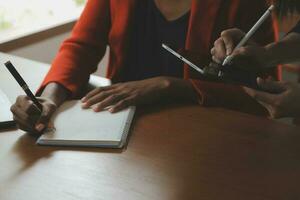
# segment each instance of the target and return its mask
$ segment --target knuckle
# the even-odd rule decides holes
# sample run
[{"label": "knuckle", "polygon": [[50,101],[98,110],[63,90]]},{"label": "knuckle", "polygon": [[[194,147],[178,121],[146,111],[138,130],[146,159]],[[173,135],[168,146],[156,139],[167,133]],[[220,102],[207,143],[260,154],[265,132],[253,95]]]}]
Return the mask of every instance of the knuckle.
[{"label": "knuckle", "polygon": [[102,89],[103,88],[99,87],[95,89],[95,92],[98,93],[102,91]]},{"label": "knuckle", "polygon": [[13,113],[15,113],[17,109],[16,105],[15,104],[10,107],[10,111]]},{"label": "knuckle", "polygon": [[114,94],[110,95],[110,96],[109,100],[113,100],[119,97],[118,96],[117,94]]},{"label": "knuckle", "polygon": [[214,46],[219,46],[222,41],[222,38],[218,38],[214,43]]},{"label": "knuckle", "polygon": [[106,91],[102,91],[101,94],[102,96],[106,96],[110,94]]},{"label": "knuckle", "polygon": [[228,31],[232,32],[236,32],[237,33],[238,32],[239,33],[243,32],[239,29],[237,28],[233,28]]},{"label": "knuckle", "polygon": [[34,102],[28,102],[24,108],[24,111],[27,113],[31,113],[32,111],[35,107],[33,103]]},{"label": "knuckle", "polygon": [[44,107],[49,109],[50,110],[57,109],[57,106],[54,102],[50,101],[44,104],[45,106]]},{"label": "knuckle", "polygon": [[25,99],[25,95],[20,95],[17,97],[17,101],[23,101]]},{"label": "knuckle", "polygon": [[228,36],[229,34],[232,30],[233,29],[228,29],[230,30],[225,30],[221,32],[221,36],[224,37]]},{"label": "knuckle", "polygon": [[95,104],[95,109],[99,109],[103,107],[103,103],[101,102],[99,103],[96,105]]},{"label": "knuckle", "polygon": [[50,104],[49,107],[49,111],[53,111],[57,109],[57,106],[54,104]]},{"label": "knuckle", "polygon": [[282,113],[280,110],[276,109],[275,109],[272,114],[272,117],[275,119],[277,119],[281,117],[282,116],[281,112]]}]

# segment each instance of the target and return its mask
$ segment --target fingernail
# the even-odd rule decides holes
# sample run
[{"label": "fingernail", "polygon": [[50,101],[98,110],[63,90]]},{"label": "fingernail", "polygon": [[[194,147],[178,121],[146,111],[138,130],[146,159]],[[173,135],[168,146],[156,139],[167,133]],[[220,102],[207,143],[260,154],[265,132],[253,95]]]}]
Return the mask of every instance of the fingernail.
[{"label": "fingernail", "polygon": [[114,111],[114,108],[110,108],[108,111],[111,113],[115,112]]},{"label": "fingernail", "polygon": [[86,102],[87,98],[85,97],[84,96],[81,100],[81,102],[84,102],[82,103]]},{"label": "fingernail", "polygon": [[82,103],[81,107],[82,105],[82,108],[88,108],[88,107],[87,103]]},{"label": "fingernail", "polygon": [[35,127],[35,129],[39,132],[41,132],[45,127],[45,125],[43,124],[37,124]]},{"label": "fingernail", "polygon": [[97,107],[96,107],[92,109],[94,110],[92,111],[96,112],[100,112],[100,109]]}]

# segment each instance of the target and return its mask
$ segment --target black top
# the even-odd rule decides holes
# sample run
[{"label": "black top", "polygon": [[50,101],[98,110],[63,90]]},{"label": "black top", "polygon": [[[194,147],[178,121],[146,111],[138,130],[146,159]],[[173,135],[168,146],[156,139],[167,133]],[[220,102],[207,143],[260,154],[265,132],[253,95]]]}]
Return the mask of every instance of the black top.
[{"label": "black top", "polygon": [[293,32],[300,33],[300,20],[297,25],[292,29],[293,30],[289,32]]},{"label": "black top", "polygon": [[184,49],[188,27],[190,12],[187,13],[181,17],[173,21],[167,21],[155,4],[154,0],[142,0],[144,1],[139,1],[137,11],[135,18],[136,19],[133,30],[132,35],[129,52],[128,63],[123,72],[124,81],[142,80],[143,79],[159,76],[183,77],[183,63],[174,56],[161,47],[162,43],[165,43],[171,46],[175,50]]}]

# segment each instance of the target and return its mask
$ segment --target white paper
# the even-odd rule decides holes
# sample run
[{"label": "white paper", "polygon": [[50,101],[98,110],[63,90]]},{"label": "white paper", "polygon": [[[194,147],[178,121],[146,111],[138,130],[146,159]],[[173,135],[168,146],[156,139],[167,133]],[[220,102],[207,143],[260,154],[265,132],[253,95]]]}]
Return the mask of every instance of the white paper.
[{"label": "white paper", "polygon": [[130,125],[133,116],[134,108],[133,106],[123,111],[113,114],[107,111],[103,111],[97,113],[90,109],[81,109],[81,102],[75,100],[73,101],[69,101],[65,103],[60,107],[52,118],[49,131],[48,131],[39,138],[38,144],[70,146],[80,146],[119,147],[122,143],[124,138],[124,134],[127,135],[129,125]]},{"label": "white paper", "polygon": [[13,120],[13,116],[10,110],[11,103],[9,101],[6,95],[0,90],[0,123],[3,122],[11,121]]}]

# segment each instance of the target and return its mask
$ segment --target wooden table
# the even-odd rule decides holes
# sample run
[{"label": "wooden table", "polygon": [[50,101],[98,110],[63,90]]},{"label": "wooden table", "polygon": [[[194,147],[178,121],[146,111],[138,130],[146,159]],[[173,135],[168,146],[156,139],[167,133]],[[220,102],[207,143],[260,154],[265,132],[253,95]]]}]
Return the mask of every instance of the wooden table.
[{"label": "wooden table", "polygon": [[[286,125],[266,119],[222,109],[202,108],[196,105],[166,105],[139,110],[134,121],[128,146],[124,151],[81,148],[55,148],[36,146],[34,138],[16,130],[0,132],[0,200],[54,200],[108,199],[141,200],[145,199],[158,200],[185,200],[190,199],[217,200],[221,199],[238,200],[285,199],[289,200],[300,199],[300,190],[298,184],[300,177],[300,133],[298,128]],[[11,58],[16,64],[29,63],[22,66],[35,68],[40,73],[48,67],[41,64],[17,58]],[[8,92],[6,87],[1,84],[0,87],[11,95],[15,92]],[[0,66],[0,84],[4,77]],[[37,75],[36,79],[32,83],[40,81]],[[0,61],[6,56],[1,54]]]}]

